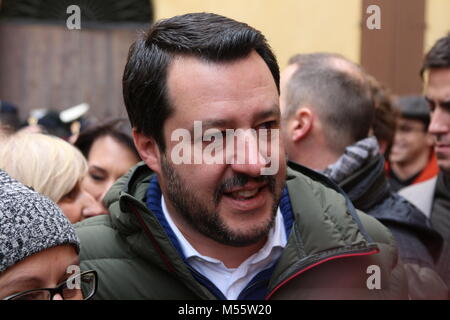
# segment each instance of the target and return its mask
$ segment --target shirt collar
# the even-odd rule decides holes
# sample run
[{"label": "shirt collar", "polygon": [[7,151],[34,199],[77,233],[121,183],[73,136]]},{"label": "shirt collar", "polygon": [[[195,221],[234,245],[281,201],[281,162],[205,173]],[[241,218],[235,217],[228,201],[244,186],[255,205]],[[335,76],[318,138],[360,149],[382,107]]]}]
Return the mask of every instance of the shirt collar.
[{"label": "shirt collar", "polygon": [[[269,233],[268,238],[264,246],[256,253],[247,259],[246,261],[251,260],[251,264],[257,263],[265,259],[270,255],[274,248],[284,248],[287,243],[286,231],[284,225],[284,219],[279,207],[277,211],[274,224]],[[170,227],[178,239],[182,251],[187,260],[194,259],[199,259],[213,263],[217,263],[221,264],[222,262],[216,259],[200,254],[186,239],[173,221],[168,211],[163,194],[161,197],[161,207],[164,215]]]}]

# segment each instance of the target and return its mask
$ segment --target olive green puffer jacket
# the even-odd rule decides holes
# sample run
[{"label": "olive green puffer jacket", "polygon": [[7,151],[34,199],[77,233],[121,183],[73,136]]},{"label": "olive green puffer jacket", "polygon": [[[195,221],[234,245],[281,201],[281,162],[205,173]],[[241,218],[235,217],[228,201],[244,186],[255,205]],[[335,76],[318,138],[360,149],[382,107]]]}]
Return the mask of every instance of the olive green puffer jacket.
[{"label": "olive green puffer jacket", "polygon": [[[284,251],[275,268],[269,284],[267,299],[407,299],[407,284],[402,265],[398,263],[397,250],[390,232],[376,220],[354,209],[352,205],[342,194],[324,185],[330,183],[326,178],[308,169],[291,163],[286,182],[295,220]],[[95,269],[99,275],[99,286],[96,299],[217,299],[210,291],[196,280],[172,244],[165,231],[156,218],[146,207],[145,198],[152,172],[145,164],[141,163],[116,182],[106,196],[105,202],[111,214],[88,219],[75,226],[81,241],[81,269]]]}]

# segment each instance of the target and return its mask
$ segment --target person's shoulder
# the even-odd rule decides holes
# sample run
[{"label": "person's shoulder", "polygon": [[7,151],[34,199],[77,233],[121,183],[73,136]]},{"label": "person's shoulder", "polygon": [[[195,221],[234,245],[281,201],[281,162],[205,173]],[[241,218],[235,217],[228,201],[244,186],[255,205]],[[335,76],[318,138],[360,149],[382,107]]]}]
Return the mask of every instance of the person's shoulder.
[{"label": "person's shoulder", "polygon": [[291,203],[295,211],[299,212],[303,218],[311,217],[315,219],[319,217],[326,219],[330,218],[344,226],[350,223],[353,225],[356,212],[347,195],[341,190],[330,180],[326,176],[307,168],[294,164],[294,170],[288,170],[287,186]]},{"label": "person's shoulder", "polygon": [[[301,172],[288,172],[288,187],[293,210],[297,214],[302,226],[301,233],[304,239],[308,239],[309,243],[313,241],[317,244],[333,245],[337,248],[348,250],[349,243],[344,245],[331,239],[345,239],[355,248],[369,250],[378,249],[374,254],[347,260],[349,264],[358,268],[374,265],[379,267],[383,281],[382,289],[371,298],[392,299],[402,299],[407,297],[407,283],[403,266],[400,262],[398,249],[392,234],[381,222],[365,213],[354,208],[348,197],[319,173],[302,170]],[[327,233],[333,235],[328,238]],[[328,239],[328,243],[324,239]]]},{"label": "person's shoulder", "polygon": [[103,233],[108,232],[116,232],[113,226],[111,218],[109,214],[104,215],[100,215],[86,219],[73,225],[76,231],[78,235],[84,238],[85,237],[94,236],[92,237],[98,238],[98,233],[95,236],[93,231]]},{"label": "person's shoulder", "polygon": [[387,246],[395,248],[395,240],[392,234],[386,226],[382,224],[379,220],[373,217],[366,213],[356,209],[358,217],[367,233],[375,243],[380,244],[387,245]]},{"label": "person's shoulder", "polygon": [[397,193],[390,192],[388,196],[383,200],[370,209],[368,213],[372,216],[384,222],[394,222],[399,224],[426,228],[430,228],[428,218],[421,211],[405,198]]},{"label": "person's shoulder", "polygon": [[430,217],[431,215],[432,205],[434,198],[435,194],[435,190],[437,182],[437,177],[434,177],[428,180],[408,186],[399,190],[397,193],[411,203],[421,211],[425,216]]},{"label": "person's shoulder", "polygon": [[288,182],[290,176],[290,181],[287,188],[291,188],[290,197],[293,207],[304,208],[302,218],[308,218],[307,212],[314,213],[314,216],[322,215],[334,220],[344,231],[354,233],[354,228],[358,228],[360,232],[369,236],[371,240],[379,245],[389,247],[393,254],[393,259],[397,253],[395,247],[395,241],[390,231],[378,220],[359,210],[350,208],[351,204],[349,198],[344,194],[333,188],[328,178],[320,174],[304,168],[294,166],[294,170],[288,170]]},{"label": "person's shoulder", "polygon": [[378,254],[374,255],[371,262],[371,266],[377,266],[381,272],[382,286],[385,289],[380,292],[381,299],[407,299],[408,295],[408,281],[404,266],[401,261],[398,247],[395,239],[390,230],[379,221],[373,217],[358,210],[357,211],[358,216],[364,228],[371,239],[377,246],[379,250]]},{"label": "person's shoulder", "polygon": [[110,259],[114,258],[123,259],[127,258],[128,254],[123,238],[113,224],[110,215],[102,215],[90,218],[78,223],[74,226],[81,243],[80,260],[84,261],[89,260],[95,260],[107,258]]},{"label": "person's shoulder", "polygon": [[331,183],[331,180],[319,173],[307,168],[291,162],[287,174],[287,186],[289,191],[291,202],[297,202],[302,200],[302,205],[312,204],[313,203],[321,207],[325,208],[329,205],[335,205],[345,207],[345,199],[343,195],[336,190],[332,189],[327,183]]},{"label": "person's shoulder", "polygon": [[[102,215],[87,219],[75,225],[76,231],[80,239],[81,244],[80,257],[80,265],[82,270],[95,270],[98,275],[98,288],[94,299],[142,299],[141,292],[145,290],[145,286],[142,282],[140,270],[142,271],[143,267],[138,257],[133,253],[127,240],[127,235],[119,232],[112,220],[110,215]],[[155,271],[150,264],[147,269]]]},{"label": "person's shoulder", "polygon": [[153,173],[150,169],[145,163],[141,161],[133,167],[129,169],[127,173],[118,179],[111,187],[105,196],[104,201],[105,206],[108,208],[114,203],[119,201],[120,196],[123,194],[129,194],[138,198],[142,198],[146,191],[151,177]]},{"label": "person's shoulder", "polygon": [[394,228],[397,233],[407,233],[417,238],[417,242],[420,239],[429,245],[440,246],[442,242],[442,238],[437,231],[432,228],[429,219],[423,212],[402,196],[396,193],[391,192],[385,200],[370,210],[369,214],[379,220],[391,230]]}]

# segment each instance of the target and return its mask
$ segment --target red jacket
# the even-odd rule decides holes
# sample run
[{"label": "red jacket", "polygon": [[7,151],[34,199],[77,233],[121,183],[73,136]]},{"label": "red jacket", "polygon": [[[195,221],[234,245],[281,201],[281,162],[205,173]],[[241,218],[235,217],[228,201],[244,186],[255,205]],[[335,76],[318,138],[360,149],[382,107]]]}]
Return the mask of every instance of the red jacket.
[{"label": "red jacket", "polygon": [[[438,175],[439,169],[437,162],[437,159],[434,152],[430,152],[430,159],[427,165],[421,172],[419,175],[411,184],[414,184],[422,182],[430,179]],[[387,176],[390,177],[390,164],[387,160],[385,163],[385,171]]]}]

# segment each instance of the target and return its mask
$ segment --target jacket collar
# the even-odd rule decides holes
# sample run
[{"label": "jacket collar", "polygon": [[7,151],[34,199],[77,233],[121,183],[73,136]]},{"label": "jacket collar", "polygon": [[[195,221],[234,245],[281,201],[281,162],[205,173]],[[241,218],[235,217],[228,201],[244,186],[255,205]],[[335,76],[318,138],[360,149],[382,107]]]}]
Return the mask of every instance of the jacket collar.
[{"label": "jacket collar", "polygon": [[347,178],[342,181],[339,185],[349,196],[354,205],[359,209],[367,212],[371,208],[376,204],[380,202],[389,195],[390,191],[388,182],[385,176],[384,167],[384,157],[380,154],[375,157],[366,165]]},{"label": "jacket collar", "polygon": [[[321,174],[294,163],[289,163],[286,182],[294,218],[292,229],[288,238],[288,243],[275,269],[269,288],[272,289],[285,279],[294,274],[300,269],[305,268],[321,259],[326,260],[331,257],[348,253],[367,253],[378,249],[363,227],[350,200],[337,185]],[[145,199],[151,176],[154,174],[144,163],[140,163],[116,182],[105,197],[105,203],[110,210],[112,224],[130,246],[131,251],[158,266],[176,274],[180,278],[201,298],[214,298],[209,291],[197,282],[171,242],[164,229],[153,214],[146,208]]]},{"label": "jacket collar", "polygon": [[430,222],[425,216],[398,194],[394,193],[391,189],[384,170],[384,157],[380,154],[359,170],[339,184],[349,196],[352,201],[357,208],[364,211],[377,219],[387,226],[395,226],[416,234],[428,248],[435,260],[441,249],[442,239],[438,232],[431,228]]},{"label": "jacket collar", "polygon": [[292,230],[289,236],[287,245],[274,272],[270,286],[272,290],[277,284],[319,261],[325,261],[336,256],[353,253],[368,253],[378,249],[376,245],[363,227],[354,207],[346,194],[333,182],[322,174],[290,161],[288,167],[287,184],[295,220]]}]

